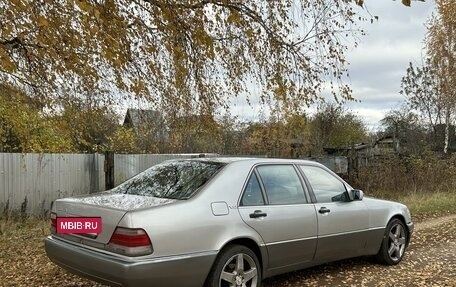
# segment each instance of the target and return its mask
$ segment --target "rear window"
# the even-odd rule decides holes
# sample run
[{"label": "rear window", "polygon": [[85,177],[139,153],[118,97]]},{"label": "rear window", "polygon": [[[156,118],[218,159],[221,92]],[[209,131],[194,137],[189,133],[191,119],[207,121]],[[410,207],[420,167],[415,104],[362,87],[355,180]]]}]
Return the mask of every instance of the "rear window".
[{"label": "rear window", "polygon": [[129,194],[153,197],[171,199],[188,199],[195,195],[201,187],[213,177],[226,163],[203,161],[173,161],[154,166],[121,184],[112,190],[113,193],[118,193]]}]

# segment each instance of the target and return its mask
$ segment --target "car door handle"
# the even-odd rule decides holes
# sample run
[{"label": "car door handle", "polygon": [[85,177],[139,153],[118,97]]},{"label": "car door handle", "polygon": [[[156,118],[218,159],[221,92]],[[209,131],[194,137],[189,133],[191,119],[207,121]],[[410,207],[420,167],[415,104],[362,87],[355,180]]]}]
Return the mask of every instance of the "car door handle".
[{"label": "car door handle", "polygon": [[253,214],[252,212],[249,216],[251,218],[255,218],[266,217],[267,215],[267,213],[263,212],[260,210],[255,210]]},{"label": "car door handle", "polygon": [[330,212],[330,209],[329,209],[325,207],[321,207],[319,211],[317,211],[321,214],[325,214]]}]

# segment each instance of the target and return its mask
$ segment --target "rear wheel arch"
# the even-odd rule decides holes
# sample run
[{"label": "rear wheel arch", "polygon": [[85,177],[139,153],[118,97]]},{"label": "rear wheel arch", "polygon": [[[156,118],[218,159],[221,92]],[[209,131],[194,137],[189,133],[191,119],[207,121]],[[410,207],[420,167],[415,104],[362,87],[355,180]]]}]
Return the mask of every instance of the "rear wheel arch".
[{"label": "rear wheel arch", "polygon": [[[253,272],[259,272],[254,276],[258,279],[249,279],[254,281],[245,282],[245,284],[249,283],[253,285],[248,287],[256,286],[254,287],[260,286],[263,278],[263,263],[261,251],[257,243],[252,238],[237,238],[229,241],[220,249],[216,258],[206,278],[204,285],[206,287],[214,287],[218,285],[217,281],[220,280],[221,272],[229,267],[228,263],[231,259],[236,257],[239,258],[237,254],[243,254],[241,258],[245,258],[248,262],[247,266],[252,267],[256,265],[257,268],[251,269],[249,270],[257,270]],[[240,280],[250,280],[245,277]],[[248,274],[246,273],[240,272],[237,274]],[[245,265],[243,263],[241,271],[242,270]],[[226,260],[232,256],[233,256],[228,261]],[[233,272],[231,270],[227,272]],[[221,268],[224,264],[225,266]]]},{"label": "rear wheel arch", "polygon": [[263,270],[265,264],[263,255],[259,246],[256,241],[250,238],[245,237],[243,238],[239,238],[233,239],[225,243],[223,247],[220,249],[219,253],[223,250],[227,248],[228,246],[237,245],[245,246],[246,247],[253,251],[257,257]]}]

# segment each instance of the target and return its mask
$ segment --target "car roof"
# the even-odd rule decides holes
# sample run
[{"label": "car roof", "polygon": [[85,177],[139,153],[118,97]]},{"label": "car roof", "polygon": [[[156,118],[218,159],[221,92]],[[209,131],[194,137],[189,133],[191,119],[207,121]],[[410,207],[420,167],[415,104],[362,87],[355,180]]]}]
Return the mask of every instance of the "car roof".
[{"label": "car roof", "polygon": [[316,162],[311,160],[295,159],[273,158],[250,157],[206,157],[202,158],[198,158],[184,159],[187,160],[203,161],[210,162],[233,163],[234,162],[248,162],[252,164],[265,163],[303,163],[321,165]]}]

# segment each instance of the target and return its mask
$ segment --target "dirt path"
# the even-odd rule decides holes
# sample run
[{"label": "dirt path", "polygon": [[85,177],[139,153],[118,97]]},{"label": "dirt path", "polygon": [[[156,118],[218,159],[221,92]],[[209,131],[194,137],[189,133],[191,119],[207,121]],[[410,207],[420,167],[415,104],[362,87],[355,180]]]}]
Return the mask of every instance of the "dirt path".
[{"label": "dirt path", "polygon": [[440,217],[423,221],[424,222],[417,223],[415,227],[415,231],[423,230],[424,229],[430,228],[452,221],[452,220],[456,219],[456,214],[452,214],[454,215],[443,216],[445,217]]},{"label": "dirt path", "polygon": [[[404,287],[415,286],[456,287],[456,214],[424,221],[416,224],[413,237],[404,259],[398,266],[385,266],[374,263],[370,258],[360,258],[341,261],[278,276],[265,280],[262,287],[286,287],[329,286],[340,287],[344,286],[378,287]],[[31,286],[44,287],[101,287],[105,286],[70,274],[50,262],[44,253],[43,239],[48,232],[48,222],[26,222],[10,228],[15,230],[6,234],[0,234],[0,287],[27,287]]]},{"label": "dirt path", "polygon": [[263,287],[276,287],[333,286],[363,286],[372,287],[381,286],[402,287],[415,286],[456,287],[456,214],[428,220],[416,224],[413,237],[404,259],[398,266],[385,266],[377,264],[369,258],[357,258],[328,264],[268,279],[264,282]]}]

